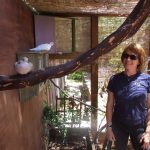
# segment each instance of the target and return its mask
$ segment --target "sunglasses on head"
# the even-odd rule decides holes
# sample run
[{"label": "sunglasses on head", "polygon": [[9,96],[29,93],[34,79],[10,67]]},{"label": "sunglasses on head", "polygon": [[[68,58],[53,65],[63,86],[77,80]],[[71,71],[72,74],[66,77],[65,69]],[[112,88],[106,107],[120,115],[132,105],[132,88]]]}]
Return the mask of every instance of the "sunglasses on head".
[{"label": "sunglasses on head", "polygon": [[138,58],[138,56],[133,54],[130,55],[130,54],[125,53],[124,55],[123,53],[123,57],[122,55],[123,59],[127,59],[130,58],[132,60],[137,60]]}]

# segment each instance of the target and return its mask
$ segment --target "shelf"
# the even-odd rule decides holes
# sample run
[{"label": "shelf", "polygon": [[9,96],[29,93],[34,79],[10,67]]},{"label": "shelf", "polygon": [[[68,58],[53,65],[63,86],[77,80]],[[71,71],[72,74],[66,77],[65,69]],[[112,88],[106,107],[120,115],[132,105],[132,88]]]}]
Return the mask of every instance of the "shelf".
[{"label": "shelf", "polygon": [[71,53],[57,53],[49,54],[49,58],[52,59],[73,59],[77,57],[83,53],[79,52],[73,52]]}]

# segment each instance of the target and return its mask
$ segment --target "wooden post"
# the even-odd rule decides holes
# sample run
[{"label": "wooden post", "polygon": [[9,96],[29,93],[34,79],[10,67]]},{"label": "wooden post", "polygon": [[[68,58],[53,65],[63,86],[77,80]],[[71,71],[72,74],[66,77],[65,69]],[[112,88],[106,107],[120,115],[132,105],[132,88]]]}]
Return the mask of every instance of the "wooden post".
[{"label": "wooden post", "polygon": [[[98,62],[96,59],[91,65],[91,104],[92,106],[97,108],[98,106],[98,95],[97,97],[98,89]],[[92,48],[96,46],[98,43],[98,16],[92,16],[91,19],[91,46]],[[97,130],[97,110],[93,110],[91,116],[91,129],[94,136]]]},{"label": "wooden post", "polygon": [[75,18],[73,18],[72,21],[72,52],[75,52],[76,48],[76,31]]}]

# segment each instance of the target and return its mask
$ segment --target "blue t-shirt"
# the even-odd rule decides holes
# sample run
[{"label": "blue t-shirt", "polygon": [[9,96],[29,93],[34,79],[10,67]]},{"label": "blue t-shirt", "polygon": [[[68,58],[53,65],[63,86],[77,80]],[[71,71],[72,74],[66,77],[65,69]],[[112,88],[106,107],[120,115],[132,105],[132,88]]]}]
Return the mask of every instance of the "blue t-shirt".
[{"label": "blue t-shirt", "polygon": [[113,115],[113,118],[125,124],[130,125],[135,125],[141,123],[142,123],[146,120],[147,116],[147,93],[150,93],[150,75],[149,75],[145,73],[138,72],[138,73],[134,75],[129,77],[123,72],[121,72],[111,77],[107,89],[114,93],[115,103]]}]

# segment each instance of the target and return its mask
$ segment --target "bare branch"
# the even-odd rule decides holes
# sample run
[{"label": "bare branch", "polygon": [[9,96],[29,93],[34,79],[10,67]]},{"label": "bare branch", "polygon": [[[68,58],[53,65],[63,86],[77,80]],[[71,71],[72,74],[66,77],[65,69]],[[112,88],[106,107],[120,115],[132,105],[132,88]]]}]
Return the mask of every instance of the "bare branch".
[{"label": "bare branch", "polygon": [[100,56],[109,52],[118,45],[122,42],[129,38],[137,32],[148,16],[150,12],[150,0],[140,0],[129,16],[127,18],[123,24],[114,32],[105,39],[99,44],[95,47],[86,52],[73,60],[61,65],[46,68],[43,70],[38,70],[31,73],[27,75],[20,75],[4,76],[0,76],[0,90],[6,90],[22,88],[34,85],[44,81],[48,79],[57,78],[58,78],[73,72],[81,67],[82,67],[91,63],[95,60]]}]

